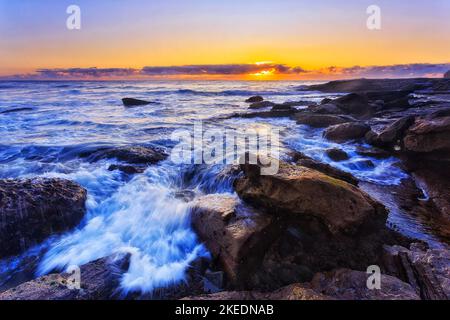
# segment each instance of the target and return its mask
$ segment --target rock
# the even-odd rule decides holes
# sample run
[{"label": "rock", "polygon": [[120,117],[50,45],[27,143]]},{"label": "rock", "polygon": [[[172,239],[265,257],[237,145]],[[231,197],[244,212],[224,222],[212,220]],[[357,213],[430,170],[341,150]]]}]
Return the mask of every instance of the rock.
[{"label": "rock", "polygon": [[249,109],[256,109],[263,108],[272,107],[276,104],[275,103],[268,101],[262,101],[258,102],[255,102],[250,104]]},{"label": "rock", "polygon": [[380,289],[370,289],[366,286],[369,275],[365,272],[346,269],[338,269],[333,271],[316,274],[310,284],[311,289],[318,293],[341,300],[421,300],[414,290],[409,284],[389,275],[381,275],[381,284]]},{"label": "rock", "polygon": [[370,131],[370,127],[368,125],[361,123],[342,123],[344,124],[339,124],[331,126],[326,129],[323,134],[324,138],[334,141],[343,141],[363,138],[368,131]]},{"label": "rock", "polygon": [[193,296],[182,299],[184,300],[333,300],[333,298],[319,294],[308,288],[306,285],[297,283],[295,284],[289,285],[272,292],[246,291],[224,291],[207,295]]},{"label": "rock", "polygon": [[165,152],[158,148],[153,147],[137,146],[122,146],[120,147],[109,147],[96,150],[85,153],[80,154],[80,157],[87,157],[89,161],[98,161],[104,159],[109,159],[116,158],[117,160],[126,162],[132,164],[140,164],[145,165],[154,164],[160,161],[165,160],[168,156]]},{"label": "rock", "polygon": [[34,109],[29,107],[28,107],[25,107],[21,108],[14,108],[5,110],[0,112],[0,114],[5,114],[18,112],[27,111],[31,111]]},{"label": "rock", "polygon": [[109,172],[110,171],[113,171],[118,170],[130,175],[133,174],[143,173],[146,169],[146,167],[145,166],[131,165],[127,165],[113,164],[108,167]]},{"label": "rock", "polygon": [[367,97],[363,95],[355,93],[353,93],[340,97],[334,100],[334,103],[342,110],[346,113],[358,116],[365,116],[369,114],[373,111],[369,105]]},{"label": "rock", "polygon": [[85,204],[87,193],[85,189],[73,182],[61,179],[52,179],[37,178],[21,180],[1,179],[0,181],[0,258],[12,255],[16,255],[41,242],[51,235],[69,230],[79,224],[85,213]]},{"label": "rock", "polygon": [[336,162],[342,161],[350,159],[349,158],[348,154],[344,151],[340,149],[337,148],[327,149],[326,152],[327,156],[334,161],[338,161]]},{"label": "rock", "polygon": [[369,148],[358,146],[356,150],[356,153],[363,156],[371,157],[379,159],[384,159],[390,157],[390,153],[383,149],[375,147],[371,147]]},{"label": "rock", "polygon": [[450,153],[450,116],[444,117],[437,117],[430,120],[425,118],[420,119],[416,119],[415,123],[407,130],[403,139],[404,146],[407,151],[418,153]]},{"label": "rock", "polygon": [[80,289],[74,288],[73,281],[74,277],[67,273],[55,273],[43,276],[33,280],[23,283],[16,287],[0,293],[0,300],[103,300],[119,298],[119,293],[118,288],[120,283],[121,275],[128,270],[130,254],[115,254],[115,255],[97,260],[84,265],[80,267],[80,272],[81,278],[80,285]]},{"label": "rock", "polygon": [[333,125],[349,122],[349,120],[338,116],[332,115],[317,114],[303,113],[297,113],[294,117],[298,124],[305,124],[317,128],[327,127]]},{"label": "rock", "polygon": [[427,249],[419,244],[412,244],[410,250],[400,246],[385,246],[384,263],[387,272],[396,276],[409,283],[423,299],[440,300],[450,300],[450,252],[446,249]]},{"label": "rock", "polygon": [[402,145],[401,141],[403,138],[405,131],[414,123],[415,117],[413,116],[406,116],[401,118],[385,128],[372,142],[378,145],[394,147],[395,146],[400,146]]},{"label": "rock", "polygon": [[154,103],[152,102],[131,98],[123,98],[122,101],[124,106],[128,107],[135,106],[139,106],[146,105]]},{"label": "rock", "polygon": [[445,79],[450,79],[450,70],[446,72],[443,76]]},{"label": "rock", "polygon": [[184,200],[182,201],[188,202],[192,201],[195,197],[195,192],[191,190],[186,189],[184,190],[180,190],[173,193],[174,198]]},{"label": "rock", "polygon": [[275,212],[288,212],[294,216],[299,215],[313,216],[325,224],[332,234],[344,233],[351,234],[368,221],[385,220],[387,214],[383,206],[372,199],[365,193],[347,182],[330,177],[311,169],[280,162],[280,167],[276,175],[259,175],[260,166],[247,164],[241,166],[246,177],[238,178],[235,182],[235,190],[241,198],[248,202]]},{"label": "rock", "polygon": [[324,98],[320,103],[320,105],[328,104],[329,103],[333,101],[332,99],[328,98]]},{"label": "rock", "polygon": [[253,96],[249,98],[244,101],[248,103],[254,103],[261,102],[265,99],[263,97],[259,96]]},{"label": "rock", "polygon": [[194,229],[200,238],[205,244],[214,258],[219,260],[222,267],[226,273],[230,282],[235,285],[239,285],[248,275],[249,270],[252,270],[252,264],[259,251],[261,246],[265,246],[268,239],[265,239],[268,228],[272,221],[272,217],[268,215],[258,212],[250,207],[243,204],[236,198],[232,196],[222,195],[208,195],[195,199],[192,208],[192,224]]},{"label": "rock", "polygon": [[329,103],[318,105],[312,105],[307,108],[307,110],[317,114],[332,114],[339,115],[343,113],[343,111],[335,104],[331,102]]},{"label": "rock", "polygon": [[313,169],[323,173],[334,178],[345,181],[353,185],[358,185],[358,179],[349,173],[336,168],[328,164],[317,161],[298,152],[294,152],[296,153],[291,154],[293,161],[297,163],[298,165]]},{"label": "rock", "polygon": [[374,163],[370,160],[366,159],[367,160],[360,160],[352,162],[348,164],[351,169],[356,170],[363,170],[370,169],[375,167]]}]

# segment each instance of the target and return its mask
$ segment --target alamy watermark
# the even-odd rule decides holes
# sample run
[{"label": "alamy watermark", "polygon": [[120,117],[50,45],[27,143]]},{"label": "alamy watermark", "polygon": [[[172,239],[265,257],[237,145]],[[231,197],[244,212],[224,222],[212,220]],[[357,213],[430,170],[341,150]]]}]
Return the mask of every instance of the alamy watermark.
[{"label": "alamy watermark", "polygon": [[77,5],[72,5],[74,4],[67,6],[66,13],[70,15],[67,17],[66,24],[67,29],[72,30],[80,30],[81,28],[81,10],[79,6]]},{"label": "alamy watermark", "polygon": [[366,22],[366,25],[369,30],[381,30],[381,8],[377,5],[371,5],[367,7],[366,12],[369,15]]}]

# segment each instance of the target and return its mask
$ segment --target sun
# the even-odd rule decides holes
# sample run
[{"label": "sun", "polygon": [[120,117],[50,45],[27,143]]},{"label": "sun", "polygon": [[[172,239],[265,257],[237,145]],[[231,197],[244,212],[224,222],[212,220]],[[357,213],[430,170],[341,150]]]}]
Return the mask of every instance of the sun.
[{"label": "sun", "polygon": [[259,77],[269,76],[274,74],[274,69],[270,69],[268,70],[262,70],[258,72],[251,74],[251,75]]}]

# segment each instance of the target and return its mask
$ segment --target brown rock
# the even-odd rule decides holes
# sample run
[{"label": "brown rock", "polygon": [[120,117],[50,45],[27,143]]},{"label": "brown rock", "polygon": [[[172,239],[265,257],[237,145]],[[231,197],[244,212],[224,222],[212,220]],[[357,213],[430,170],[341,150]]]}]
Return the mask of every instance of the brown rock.
[{"label": "brown rock", "polygon": [[348,119],[333,115],[318,114],[304,113],[297,113],[294,117],[298,124],[304,124],[308,125],[312,127],[320,128],[343,123],[350,122],[350,120]]},{"label": "brown rock", "polygon": [[164,151],[158,148],[153,147],[137,146],[122,146],[120,147],[116,147],[104,148],[94,151],[81,154],[80,153],[80,157],[87,157],[89,161],[98,161],[104,159],[110,159],[115,158],[122,161],[132,164],[154,164],[167,158],[168,156]]},{"label": "brown rock", "polygon": [[[74,279],[70,274],[64,273],[57,273],[46,275],[24,283],[16,287],[0,293],[0,300],[101,300],[117,298],[121,275],[128,270],[130,254],[117,254],[110,257],[102,258],[84,265],[80,267],[81,280],[79,289],[74,288],[72,283],[68,282]],[[70,288],[69,283],[72,287]]]},{"label": "brown rock", "polygon": [[394,277],[386,275],[381,275],[381,284],[380,289],[368,289],[367,285],[368,273],[346,269],[339,269],[329,272],[316,274],[310,284],[310,286],[315,292],[341,300],[419,300],[419,297],[410,285]]},{"label": "brown rock", "polygon": [[249,98],[244,101],[248,103],[254,103],[261,102],[265,99],[263,97],[259,96],[253,96]]},{"label": "brown rock", "polygon": [[0,257],[5,257],[11,255],[16,255],[56,233],[66,231],[76,226],[81,220],[85,213],[86,190],[77,184],[68,180],[36,178],[23,180],[0,180]]},{"label": "brown rock", "polygon": [[326,152],[327,156],[334,161],[338,161],[336,162],[342,161],[350,159],[349,158],[348,154],[344,151],[340,149],[337,148],[327,149]]},{"label": "brown rock", "polygon": [[325,175],[317,171],[308,168],[281,163],[277,174],[264,176],[259,174],[259,166],[247,164],[242,166],[246,177],[236,179],[235,188],[240,197],[249,202],[268,209],[278,211],[285,211],[295,215],[311,215],[322,221],[332,233],[350,232],[354,231],[368,219],[386,219],[386,213],[383,206],[371,199],[368,195],[349,183]]},{"label": "brown rock", "polygon": [[402,146],[402,141],[405,131],[414,123],[415,117],[413,116],[406,116],[396,121],[384,129],[378,136],[375,142],[377,144],[386,146],[390,146],[392,147],[396,145],[398,146]]},{"label": "brown rock", "polygon": [[335,141],[343,141],[363,138],[366,133],[370,131],[370,126],[360,123],[344,123],[335,125],[329,127],[324,131],[323,136],[327,139]]},{"label": "brown rock", "polygon": [[262,101],[258,102],[255,102],[250,104],[249,109],[256,109],[269,107],[273,107],[275,104],[275,103],[268,101]]},{"label": "brown rock", "polygon": [[386,270],[390,273],[411,284],[416,291],[423,299],[440,300],[446,300],[450,299],[450,252],[446,249],[428,249],[424,248],[419,244],[412,244],[409,250],[400,246],[385,246],[384,263]]},{"label": "brown rock", "polygon": [[445,117],[442,117],[430,119],[416,119],[415,123],[407,130],[403,142],[406,150],[411,152],[422,153],[434,153],[450,153],[450,116]]}]

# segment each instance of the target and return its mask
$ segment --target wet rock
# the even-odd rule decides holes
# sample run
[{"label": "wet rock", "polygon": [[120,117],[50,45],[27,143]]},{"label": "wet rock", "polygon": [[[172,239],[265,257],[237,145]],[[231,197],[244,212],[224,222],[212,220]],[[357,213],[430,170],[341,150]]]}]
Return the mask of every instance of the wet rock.
[{"label": "wet rock", "polygon": [[102,300],[119,298],[120,292],[118,289],[122,274],[128,270],[130,254],[117,254],[109,257],[102,258],[84,265],[80,267],[80,289],[77,289],[73,281],[75,278],[73,274],[63,273],[55,273],[43,276],[31,281],[23,283],[16,287],[0,293],[0,300]]},{"label": "wet rock", "polygon": [[332,99],[328,98],[323,98],[325,99],[321,100],[320,105],[322,105],[327,104],[333,101]]},{"label": "wet rock", "polygon": [[303,284],[295,283],[297,284],[292,284],[272,292],[246,291],[224,291],[212,294],[188,297],[182,300],[333,300],[333,298],[318,293],[312,290]]},{"label": "wet rock", "polygon": [[344,141],[349,140],[360,139],[364,137],[366,133],[370,131],[370,127],[368,125],[361,123],[342,123],[344,124],[339,124],[331,126],[326,129],[323,134],[324,138],[334,141]]},{"label": "wet rock", "polygon": [[306,113],[297,113],[294,117],[298,124],[304,124],[308,125],[312,127],[319,128],[327,127],[333,125],[345,123],[349,122],[351,120],[333,115],[316,114]]},{"label": "wet rock", "polygon": [[308,110],[309,111],[310,111],[317,114],[330,114],[339,115],[343,114],[343,111],[335,104],[331,102],[329,103],[318,105],[312,105],[307,108]]},{"label": "wet rock", "polygon": [[450,70],[446,72],[443,76],[445,79],[450,79]]},{"label": "wet rock", "polygon": [[331,233],[353,233],[368,220],[385,220],[387,214],[383,206],[372,199],[365,193],[347,182],[330,177],[311,169],[280,162],[280,167],[276,175],[259,175],[260,166],[247,164],[241,166],[246,177],[238,178],[235,183],[235,189],[239,196],[246,201],[269,210],[288,212],[293,215],[303,215],[312,216],[323,222]]},{"label": "wet rock", "polygon": [[371,142],[377,145],[388,146],[392,147],[397,146],[401,147],[402,143],[401,141],[403,137],[406,130],[414,123],[415,117],[413,116],[405,116],[389,125]]},{"label": "wet rock", "polygon": [[14,108],[5,110],[0,112],[0,114],[6,114],[18,112],[27,111],[31,111],[34,109],[29,107],[28,107],[25,107],[21,108]]},{"label": "wet rock", "polygon": [[352,93],[338,98],[333,101],[341,110],[348,114],[351,114],[357,116],[365,116],[371,114],[373,110],[369,104],[366,96],[356,93]]},{"label": "wet rock", "polygon": [[400,246],[385,246],[384,261],[384,265],[387,272],[396,276],[410,284],[423,299],[438,300],[446,300],[450,299],[450,252],[446,249],[426,249],[420,244],[412,244],[410,250]]},{"label": "wet rock", "polygon": [[291,153],[292,161],[301,166],[316,170],[334,178],[342,180],[347,182],[353,185],[358,185],[358,179],[349,173],[336,168],[328,164],[321,162],[315,160],[303,154],[298,152]]},{"label": "wet rock", "polygon": [[235,197],[224,195],[206,195],[195,200],[192,207],[192,224],[194,229],[205,244],[214,258],[218,260],[226,273],[230,282],[235,285],[239,285],[241,281],[245,281],[249,271],[253,269],[253,261],[256,257],[262,246],[267,245],[268,238],[266,238],[267,230],[272,221],[272,217],[268,215],[258,212],[252,208],[243,204]]},{"label": "wet rock", "polygon": [[80,154],[80,157],[87,157],[89,161],[98,161],[104,159],[115,159],[126,162],[132,164],[140,164],[145,165],[154,164],[160,161],[165,160],[168,156],[164,151],[158,148],[153,147],[137,146],[122,146],[120,147],[113,147],[103,148],[95,151],[91,151],[87,153]]},{"label": "wet rock", "polygon": [[379,159],[384,159],[390,157],[390,153],[383,149],[375,147],[366,148],[364,147],[358,146],[356,150],[356,153],[363,156],[371,157]]},{"label": "wet rock", "polygon": [[374,163],[370,160],[366,159],[367,160],[360,160],[349,163],[349,167],[354,170],[363,170],[373,168],[375,167]]},{"label": "wet rock", "polygon": [[152,103],[154,102],[151,102],[143,100],[131,98],[123,98],[122,101],[123,105],[127,107],[138,106],[147,105]]},{"label": "wet rock", "polygon": [[415,123],[407,130],[403,139],[404,146],[407,151],[418,153],[450,153],[450,116],[446,116],[444,117],[436,117],[432,119],[428,119],[424,118],[420,119],[416,119]]},{"label": "wet rock", "polygon": [[15,180],[9,179],[0,181],[0,257],[16,255],[44,240],[48,237],[57,233],[69,230],[79,224],[85,213],[86,190],[77,184],[68,180],[36,178],[35,179]]},{"label": "wet rock", "polygon": [[333,271],[316,274],[310,284],[311,289],[318,293],[341,300],[418,300],[420,299],[413,288],[409,284],[402,281],[397,278],[387,275],[381,275],[381,284],[380,289],[368,289],[367,284],[368,274],[364,272],[346,269],[338,269]]},{"label": "wet rock", "polygon": [[272,107],[276,104],[275,103],[268,101],[262,101],[258,102],[255,102],[250,104],[249,109],[258,109],[263,108]]},{"label": "wet rock", "polygon": [[143,173],[146,169],[146,166],[130,165],[113,164],[108,167],[109,172],[110,171],[113,171],[118,170],[130,175],[133,174]]},{"label": "wet rock", "polygon": [[261,102],[265,99],[263,97],[259,96],[253,96],[249,98],[244,101],[248,103],[254,103]]},{"label": "wet rock", "polygon": [[173,194],[176,199],[180,199],[186,202],[188,202],[192,201],[195,197],[195,192],[191,190],[187,190],[187,189],[185,190],[180,190],[173,193]]},{"label": "wet rock", "polygon": [[326,152],[327,156],[334,161],[338,161],[336,162],[342,161],[350,159],[349,158],[348,154],[344,151],[340,149],[337,148],[327,149]]}]

